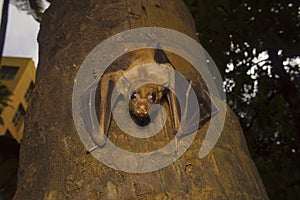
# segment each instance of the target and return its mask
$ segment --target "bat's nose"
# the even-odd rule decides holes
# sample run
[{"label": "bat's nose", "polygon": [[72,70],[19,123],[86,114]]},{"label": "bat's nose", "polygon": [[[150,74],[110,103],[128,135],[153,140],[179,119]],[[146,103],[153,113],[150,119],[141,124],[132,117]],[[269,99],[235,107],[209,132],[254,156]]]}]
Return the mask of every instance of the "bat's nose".
[{"label": "bat's nose", "polygon": [[137,114],[142,115],[148,115],[148,110],[146,106],[144,105],[140,105],[136,110]]}]

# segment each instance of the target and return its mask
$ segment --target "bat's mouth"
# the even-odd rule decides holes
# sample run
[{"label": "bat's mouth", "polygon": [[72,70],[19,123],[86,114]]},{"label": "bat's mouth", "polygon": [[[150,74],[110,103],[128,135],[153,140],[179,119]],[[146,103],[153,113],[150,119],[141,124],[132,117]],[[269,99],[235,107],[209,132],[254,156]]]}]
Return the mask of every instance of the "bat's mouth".
[{"label": "bat's mouth", "polygon": [[149,125],[151,123],[151,119],[149,115],[140,115],[136,114],[131,111],[130,110],[130,115],[133,121],[138,125],[143,127]]}]

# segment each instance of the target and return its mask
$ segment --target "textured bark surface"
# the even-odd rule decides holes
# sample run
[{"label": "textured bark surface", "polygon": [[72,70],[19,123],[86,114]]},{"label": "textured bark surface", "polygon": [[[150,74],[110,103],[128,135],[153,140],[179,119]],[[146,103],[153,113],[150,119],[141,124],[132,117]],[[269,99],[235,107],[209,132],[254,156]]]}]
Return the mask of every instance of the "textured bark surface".
[{"label": "textured bark surface", "polygon": [[[112,169],[102,164],[91,155],[86,155],[86,150],[75,129],[72,117],[72,91],[75,77],[80,65],[89,52],[102,41],[116,33],[136,27],[151,26],[164,27],[180,31],[196,39],[195,28],[188,10],[180,0],[156,0],[152,1],[134,0],[69,0],[63,1],[53,0],[51,6],[43,16],[39,38],[40,48],[40,61],[38,69],[36,87],[33,97],[33,103],[28,111],[24,136],[21,147],[20,164],[18,178],[18,188],[14,200],[35,199],[158,199],[268,199],[265,190],[255,166],[251,159],[237,118],[229,108],[222,134],[216,146],[205,159],[198,159],[199,148],[207,130],[208,124],[204,125],[198,132],[196,137],[191,146],[185,154],[171,165],[160,170],[143,174],[130,174]],[[151,146],[143,145],[124,146],[132,151],[144,152],[154,147],[161,148],[161,142],[154,142]],[[118,140],[117,126],[112,123],[110,139],[122,144],[127,141]],[[180,59],[173,58],[173,64],[178,64]],[[190,71],[182,71],[183,74],[194,74]],[[171,135],[166,132],[166,143]]]}]

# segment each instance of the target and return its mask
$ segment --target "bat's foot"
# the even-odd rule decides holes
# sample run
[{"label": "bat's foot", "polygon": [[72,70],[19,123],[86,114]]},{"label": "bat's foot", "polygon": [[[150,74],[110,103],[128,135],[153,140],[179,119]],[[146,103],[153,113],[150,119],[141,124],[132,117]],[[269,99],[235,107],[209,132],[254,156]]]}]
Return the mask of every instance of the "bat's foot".
[{"label": "bat's foot", "polygon": [[97,146],[101,148],[105,146],[106,144],[106,137],[100,140],[96,140],[95,142],[97,145]]},{"label": "bat's foot", "polygon": [[91,135],[93,140],[98,147],[100,148],[104,147],[106,143],[107,137],[102,133],[96,132],[98,133],[94,133]]}]

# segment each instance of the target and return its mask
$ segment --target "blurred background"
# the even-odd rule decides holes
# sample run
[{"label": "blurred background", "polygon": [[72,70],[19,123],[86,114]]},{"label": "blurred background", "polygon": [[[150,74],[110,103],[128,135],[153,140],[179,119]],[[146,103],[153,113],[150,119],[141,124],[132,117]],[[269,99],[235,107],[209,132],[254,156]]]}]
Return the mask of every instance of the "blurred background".
[{"label": "blurred background", "polygon": [[300,158],[299,154],[300,148],[300,97],[299,93],[300,47],[300,1],[275,0],[271,1],[247,0],[216,0],[212,1],[204,0],[185,0],[195,20],[201,43],[211,56],[217,65],[224,78],[224,88],[227,94],[227,102],[239,117],[248,145],[251,155],[259,171],[271,199],[300,199]]},{"label": "blurred background", "polygon": [[[216,63],[224,79],[224,89],[227,94],[227,102],[239,117],[248,145],[252,157],[260,173],[268,193],[271,199],[299,199],[300,195],[300,101],[299,89],[300,85],[300,0],[275,0],[271,1],[247,0],[185,0],[193,16],[201,43]],[[3,8],[1,15],[1,43],[3,47],[0,72],[0,131],[0,200],[11,198],[15,190],[19,142],[21,141],[24,121],[23,117],[30,102],[30,95],[34,86],[35,70],[38,60],[38,51],[37,36],[42,13],[49,4],[42,0],[0,0],[0,4]],[[5,120],[15,123],[6,127]],[[17,85],[24,85],[17,90]],[[7,34],[2,35],[5,29]]]}]

